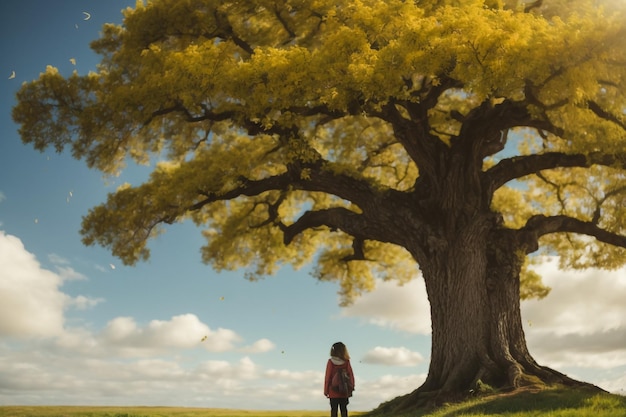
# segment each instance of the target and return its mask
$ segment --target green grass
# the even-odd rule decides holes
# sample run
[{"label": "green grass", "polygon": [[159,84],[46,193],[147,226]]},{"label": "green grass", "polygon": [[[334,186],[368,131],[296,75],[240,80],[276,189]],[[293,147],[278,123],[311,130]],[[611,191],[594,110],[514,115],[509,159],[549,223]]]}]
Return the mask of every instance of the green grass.
[{"label": "green grass", "polygon": [[492,395],[466,401],[459,404],[451,404],[429,412],[416,412],[398,415],[393,417],[626,417],[626,397],[612,394],[601,394],[583,389],[546,389],[541,391],[531,392],[524,392],[513,395]]},{"label": "green grass", "polygon": [[[76,406],[0,406],[0,417],[170,417],[290,417],[327,417],[330,413],[326,411],[264,411],[221,409],[164,407],[98,407]],[[350,412],[350,416],[358,416],[359,412]]]}]

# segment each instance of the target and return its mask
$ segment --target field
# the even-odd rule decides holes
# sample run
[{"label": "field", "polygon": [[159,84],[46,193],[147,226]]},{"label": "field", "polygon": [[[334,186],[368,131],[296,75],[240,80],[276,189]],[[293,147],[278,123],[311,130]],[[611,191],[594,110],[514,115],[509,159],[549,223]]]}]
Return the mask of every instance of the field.
[{"label": "field", "polygon": [[[0,406],[0,417],[171,417],[288,417],[327,417],[330,413],[326,411],[264,411],[221,409],[189,408],[159,407],[98,407],[76,406]],[[358,416],[358,412],[350,412],[350,416]]]},{"label": "field", "polygon": [[[448,405],[436,410],[389,416],[390,417],[588,417],[626,417],[626,397],[612,394],[599,394],[585,390],[559,389],[548,389],[535,392],[530,391],[512,395],[495,395],[467,401],[460,404]],[[31,406],[0,406],[0,417],[170,417],[329,417],[329,411],[268,411],[159,407],[83,407]],[[354,412],[350,411],[350,416],[361,416],[365,417],[365,413]],[[378,413],[377,417],[384,416]]]}]

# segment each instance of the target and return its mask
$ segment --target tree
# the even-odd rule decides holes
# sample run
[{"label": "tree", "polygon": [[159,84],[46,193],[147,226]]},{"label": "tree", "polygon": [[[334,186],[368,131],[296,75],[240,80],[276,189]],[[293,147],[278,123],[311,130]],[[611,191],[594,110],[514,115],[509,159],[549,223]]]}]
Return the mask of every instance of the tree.
[{"label": "tree", "polygon": [[577,383],[561,373],[537,364],[527,349],[520,314],[520,297],[544,296],[548,290],[528,266],[542,254],[559,254],[563,268],[616,268],[626,263],[626,50],[623,12],[599,1],[551,1],[520,4],[511,1],[301,0],[156,0],[125,11],[123,26],[107,25],[91,47],[103,57],[96,72],[63,76],[53,67],[21,88],[13,115],[23,140],[38,149],[70,149],[74,156],[111,175],[131,159],[143,164],[159,158],[148,181],[138,186],[123,185],[83,219],[84,244],[101,244],[129,265],[149,257],[147,242],[169,224],[190,219],[202,227],[208,243],[202,249],[203,260],[218,269],[247,267],[250,278],[271,274],[286,263],[297,267],[313,262],[317,279],[338,281],[344,303],[373,288],[376,279],[410,280],[419,268],[425,281],[432,315],[432,355],[426,383],[403,400],[406,406],[426,397],[451,398],[485,382],[497,388],[515,388],[538,383]]}]

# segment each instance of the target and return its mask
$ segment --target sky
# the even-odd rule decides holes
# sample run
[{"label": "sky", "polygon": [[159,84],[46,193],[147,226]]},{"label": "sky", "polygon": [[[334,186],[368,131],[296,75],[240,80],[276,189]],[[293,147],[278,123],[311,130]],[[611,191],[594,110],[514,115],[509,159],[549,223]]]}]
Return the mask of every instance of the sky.
[{"label": "sky", "polygon": [[[150,244],[152,259],[129,268],[101,247],[84,247],[79,233],[82,217],[122,183],[141,184],[151,168],[130,166],[120,177],[110,178],[87,168],[84,163],[50,150],[40,153],[22,144],[10,115],[20,84],[33,80],[51,64],[67,75],[76,69],[82,75],[95,68],[99,58],[88,49],[104,22],[122,23],[121,9],[135,4],[130,0],[34,0],[0,2],[0,405],[147,405],[262,409],[328,409],[322,388],[324,371],[331,343],[343,340],[350,352],[357,385],[350,407],[354,410],[367,410],[418,387],[427,374],[430,352],[430,318],[423,282],[417,271],[415,279],[402,287],[381,281],[375,291],[358,299],[351,307],[340,308],[336,285],[316,281],[307,270],[286,270],[258,282],[244,280],[244,271],[217,272],[201,262],[200,251],[203,239],[198,228],[188,223],[176,225]],[[530,351],[538,362],[616,393],[626,394],[626,268],[615,270],[560,271],[557,258],[547,258],[537,269],[553,292],[544,300],[522,301],[522,314]]]}]

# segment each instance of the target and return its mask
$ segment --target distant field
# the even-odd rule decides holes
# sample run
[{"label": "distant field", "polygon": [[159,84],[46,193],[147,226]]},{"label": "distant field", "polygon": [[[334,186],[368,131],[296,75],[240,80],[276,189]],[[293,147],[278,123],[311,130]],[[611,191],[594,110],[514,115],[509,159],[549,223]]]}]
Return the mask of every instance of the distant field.
[{"label": "distant field", "polygon": [[[288,417],[328,417],[329,411],[265,411],[218,409],[161,407],[97,407],[75,406],[0,406],[0,417],[171,417]],[[361,413],[351,411],[350,415],[355,416]]]}]

